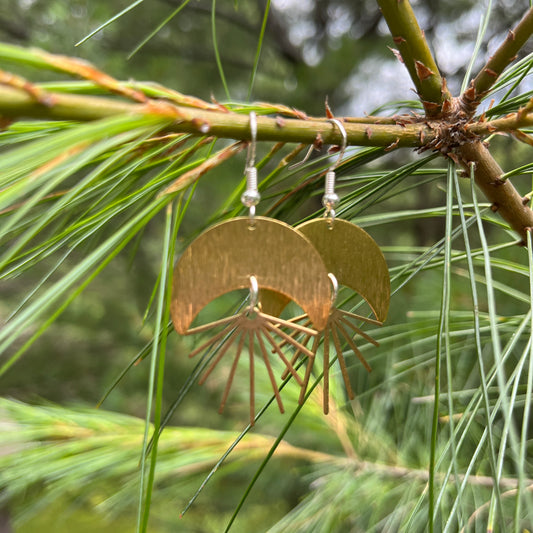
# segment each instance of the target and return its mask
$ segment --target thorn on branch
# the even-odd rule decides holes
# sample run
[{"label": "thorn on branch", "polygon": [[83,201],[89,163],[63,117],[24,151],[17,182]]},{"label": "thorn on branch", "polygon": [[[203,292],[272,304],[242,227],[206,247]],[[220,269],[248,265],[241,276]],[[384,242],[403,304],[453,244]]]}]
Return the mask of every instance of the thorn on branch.
[{"label": "thorn on branch", "polygon": [[526,196],[525,195],[522,199],[522,203],[524,206],[529,204],[529,203],[531,199],[530,197]]},{"label": "thorn on branch", "polygon": [[474,101],[476,96],[476,92],[473,80],[471,80],[469,88],[464,91],[463,96],[464,97],[468,99],[470,101]]},{"label": "thorn on branch", "polygon": [[397,59],[402,63],[404,63],[404,62],[403,58],[401,54],[398,50],[394,48],[388,47]]},{"label": "thorn on branch", "polygon": [[471,117],[474,115],[477,108],[479,104],[477,97],[476,90],[474,85],[474,81],[472,80],[468,89],[465,90],[458,99],[460,108],[464,112],[467,117]]},{"label": "thorn on branch", "polygon": [[487,74],[495,78],[498,78],[499,74],[493,70],[489,68],[485,68],[484,71]]},{"label": "thorn on branch", "polygon": [[400,138],[397,138],[396,140],[385,148],[384,149],[386,152],[394,150],[398,145],[400,140]]},{"label": "thorn on branch", "polygon": [[447,86],[447,81],[445,77],[442,77],[441,89],[441,93],[445,98],[448,94],[449,96],[449,90]]},{"label": "thorn on branch", "polygon": [[326,96],[325,105],[325,109],[326,115],[328,119],[332,119],[335,118],[335,117],[329,105],[328,99]]},{"label": "thorn on branch", "polygon": [[401,36],[394,36],[393,39],[394,42],[399,45],[407,41],[406,40],[406,39]]},{"label": "thorn on branch", "polygon": [[426,111],[433,111],[439,109],[440,105],[434,102],[422,100],[422,103]]},{"label": "thorn on branch", "polygon": [[315,150],[320,151],[322,148],[323,144],[323,140],[322,136],[320,132],[318,132],[315,139],[313,143],[313,146]]},{"label": "thorn on branch", "polygon": [[442,114],[445,116],[450,115],[453,109],[453,105],[452,102],[448,99],[446,99],[443,101],[442,108]]},{"label": "thorn on branch", "polygon": [[496,213],[499,209],[499,205],[497,203],[493,203],[490,208],[492,212]]},{"label": "thorn on branch", "polygon": [[415,66],[418,78],[422,81],[434,75],[434,72],[423,64],[423,63],[417,60],[416,62],[415,60]]}]

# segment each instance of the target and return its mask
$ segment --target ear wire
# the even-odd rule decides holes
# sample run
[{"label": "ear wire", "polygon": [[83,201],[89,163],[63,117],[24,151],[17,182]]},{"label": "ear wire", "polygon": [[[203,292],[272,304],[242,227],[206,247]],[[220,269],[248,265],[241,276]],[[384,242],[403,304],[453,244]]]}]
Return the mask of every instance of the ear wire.
[{"label": "ear wire", "polygon": [[255,112],[250,112],[249,118],[250,122],[250,128],[251,140],[248,148],[245,172],[247,181],[247,188],[241,197],[241,201],[244,206],[249,208],[250,221],[252,225],[255,215],[255,206],[259,203],[261,196],[258,190],[257,181],[257,170],[255,166],[257,131],[257,118]]},{"label": "ear wire", "polygon": [[329,119],[339,130],[342,136],[343,141],[341,147],[338,159],[333,165],[331,165],[326,174],[325,183],[325,192],[322,198],[322,203],[326,210],[325,216],[330,218],[331,222],[333,222],[335,218],[335,208],[340,204],[340,198],[335,192],[335,185],[336,175],[335,170],[342,160],[347,146],[347,133],[342,123],[337,119]]}]

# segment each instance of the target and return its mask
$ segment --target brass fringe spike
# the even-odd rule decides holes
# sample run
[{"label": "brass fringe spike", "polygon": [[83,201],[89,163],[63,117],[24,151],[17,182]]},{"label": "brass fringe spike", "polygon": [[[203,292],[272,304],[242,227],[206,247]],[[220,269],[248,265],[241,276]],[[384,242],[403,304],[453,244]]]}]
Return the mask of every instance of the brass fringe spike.
[{"label": "brass fringe spike", "polygon": [[[332,305],[326,327],[323,333],[323,404],[324,415],[329,413],[329,383],[330,361],[330,338],[332,338],[335,351],[340,366],[343,379],[349,399],[353,400],[355,396],[349,378],[341,342],[341,337],[348,345],[369,373],[372,369],[358,348],[349,330],[360,335],[366,340],[374,345],[379,346],[378,342],[360,329],[348,319],[362,321],[381,326],[382,322],[340,309]],[[312,355],[297,349],[290,363],[293,369],[300,356],[308,356],[305,375],[301,387],[299,403],[303,403],[316,356],[320,343],[320,337],[316,336],[310,351]],[[291,319],[291,322],[297,323],[301,322],[305,326],[309,325],[309,319],[305,314]],[[311,336],[306,334],[300,342],[304,346],[309,343]],[[289,375],[286,369],[282,376],[283,380]]]},{"label": "brass fringe spike", "polygon": [[[316,331],[306,326],[310,324],[302,325],[263,313],[257,305],[252,310],[248,308],[239,314],[219,320],[188,330],[187,334],[195,334],[210,331],[224,326],[221,330],[213,334],[199,346],[190,353],[188,357],[193,357],[210,346],[207,356],[212,355],[213,359],[199,380],[199,385],[203,384],[217,365],[233,345],[237,342],[237,346],[230,372],[221,401],[219,412],[223,412],[234,378],[238,362],[246,343],[250,362],[250,424],[254,425],[255,409],[255,387],[254,346],[256,340],[272,386],[280,412],[285,412],[266,346],[270,345],[272,353],[276,353],[285,365],[285,373],[293,376],[301,387],[304,383],[282,350],[282,345],[290,345],[299,353],[311,358],[315,355],[304,345],[294,338],[298,334],[303,334],[308,339],[317,335]],[[215,349],[217,341],[227,336],[225,341]],[[282,328],[288,329],[291,333],[286,333]]]}]

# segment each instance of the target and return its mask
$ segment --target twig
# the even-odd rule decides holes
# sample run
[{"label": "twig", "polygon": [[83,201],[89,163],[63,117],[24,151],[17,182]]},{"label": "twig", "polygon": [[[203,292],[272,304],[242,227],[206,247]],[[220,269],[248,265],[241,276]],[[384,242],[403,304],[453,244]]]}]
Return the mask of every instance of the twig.
[{"label": "twig", "polygon": [[530,8],[522,19],[514,29],[509,31],[506,38],[486,64],[482,68],[474,80],[472,80],[469,88],[460,97],[460,104],[469,117],[473,116],[478,105],[485,94],[489,91],[503,71],[511,62],[515,60],[517,54],[533,33],[533,8]]},{"label": "twig", "polygon": [[[167,131],[187,133],[198,135],[211,135],[238,140],[250,140],[249,119],[247,114],[216,111],[175,105],[169,102],[150,99],[147,103],[141,104],[122,101],[115,98],[67,94],[52,92],[47,93],[54,104],[45,106],[36,101],[27,91],[7,86],[0,86],[0,115],[7,118],[39,118],[53,120],[66,120],[85,121],[96,120],[120,114],[152,115],[161,117],[162,121],[167,121]],[[339,144],[343,141],[338,129],[325,118],[302,120],[259,116],[257,122],[258,129],[257,138],[261,141],[277,141],[312,144],[319,134],[326,144]],[[388,146],[396,142],[398,147],[418,147],[434,138],[435,134],[426,124],[365,124],[345,123],[349,145],[368,146]]]},{"label": "twig", "polygon": [[474,165],[474,179],[487,198],[493,204],[493,211],[497,211],[521,237],[523,243],[526,243],[526,231],[533,226],[533,212],[528,206],[509,180],[500,180],[504,172],[481,141],[467,143],[457,149],[460,163],[469,171],[472,164]]},{"label": "twig", "polygon": [[528,126],[533,126],[533,109],[529,109],[529,103],[527,107],[522,108],[517,112],[509,115],[505,117],[486,122],[477,122],[467,125],[466,128],[468,132],[481,136],[490,134],[494,132],[512,132]]},{"label": "twig", "polygon": [[440,116],[443,102],[451,98],[444,81],[440,74],[423,32],[418,23],[411,6],[408,0],[377,0],[404,63],[416,88],[428,117],[433,118]]}]

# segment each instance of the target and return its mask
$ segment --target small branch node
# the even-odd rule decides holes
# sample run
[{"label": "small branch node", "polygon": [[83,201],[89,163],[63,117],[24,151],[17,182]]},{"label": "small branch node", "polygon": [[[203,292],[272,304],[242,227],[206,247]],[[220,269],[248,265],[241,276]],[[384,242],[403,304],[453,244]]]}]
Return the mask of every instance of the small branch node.
[{"label": "small branch node", "polygon": [[313,146],[316,151],[320,151],[322,148],[323,144],[323,140],[322,135],[318,132],[313,143]]},{"label": "small branch node", "polygon": [[435,74],[432,70],[427,67],[421,62],[417,60],[416,62],[415,60],[415,66],[418,78],[422,81],[423,81],[432,76]]},{"label": "small branch node", "polygon": [[422,104],[423,104],[425,110],[429,112],[432,111],[434,111],[440,109],[440,105],[437,103],[429,101],[422,100]]},{"label": "small branch node", "polygon": [[468,89],[465,90],[458,99],[458,106],[464,113],[468,117],[473,117],[479,104],[478,96],[475,88],[474,81],[472,80]]},{"label": "small branch node", "polygon": [[531,200],[531,198],[526,195],[527,196],[522,197],[522,203],[524,206],[529,204],[529,203]]},{"label": "small branch node", "polygon": [[397,49],[390,47],[388,47],[397,59],[402,63],[404,63],[403,57],[402,57],[401,53]]},{"label": "small branch node", "polygon": [[490,208],[492,212],[496,213],[499,209],[499,205],[497,203],[493,203]]},{"label": "small branch node", "polygon": [[493,78],[498,78],[499,74],[495,71],[489,68],[485,68],[484,71],[484,72],[490,76],[495,77]]},{"label": "small branch node", "polygon": [[398,146],[400,139],[401,138],[397,138],[394,142],[389,145],[384,149],[386,152],[394,150]]}]

